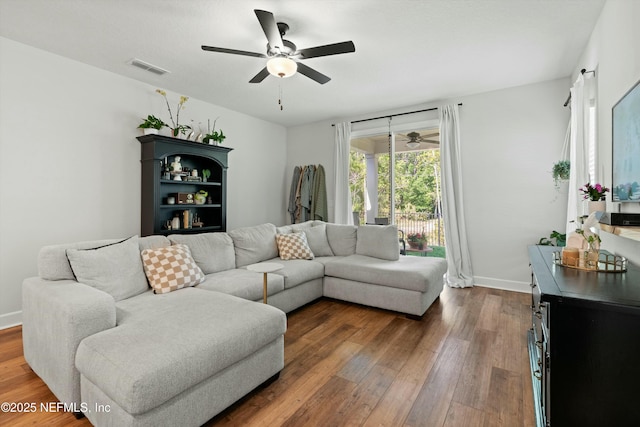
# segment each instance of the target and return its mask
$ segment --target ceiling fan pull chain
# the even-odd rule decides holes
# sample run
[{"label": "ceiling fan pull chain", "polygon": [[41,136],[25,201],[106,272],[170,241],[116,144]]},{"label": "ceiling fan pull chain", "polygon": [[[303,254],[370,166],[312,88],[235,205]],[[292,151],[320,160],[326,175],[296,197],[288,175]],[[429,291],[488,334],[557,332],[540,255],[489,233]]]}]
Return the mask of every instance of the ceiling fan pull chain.
[{"label": "ceiling fan pull chain", "polygon": [[280,83],[278,85],[279,93],[279,97],[278,102],[281,111],[283,110],[282,93],[282,89]]}]

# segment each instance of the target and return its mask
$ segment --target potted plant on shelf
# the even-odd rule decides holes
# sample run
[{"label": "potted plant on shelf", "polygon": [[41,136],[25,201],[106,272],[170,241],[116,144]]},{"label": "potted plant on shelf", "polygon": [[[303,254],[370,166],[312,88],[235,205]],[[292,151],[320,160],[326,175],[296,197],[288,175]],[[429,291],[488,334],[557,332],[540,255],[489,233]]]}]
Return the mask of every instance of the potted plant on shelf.
[{"label": "potted plant on shelf", "polygon": [[152,134],[158,134],[159,130],[168,125],[160,119],[152,115],[148,115],[146,119],[143,119],[143,122],[137,127],[143,130],[143,135]]},{"label": "potted plant on shelf", "polygon": [[216,132],[215,127],[218,117],[214,122],[213,129],[210,128],[210,122],[208,119],[207,134],[203,137],[203,142],[212,145],[218,145],[222,143],[226,137],[221,130],[217,131]]},{"label": "potted plant on shelf", "polygon": [[569,180],[570,172],[570,160],[562,160],[557,162],[553,165],[552,174],[554,181],[555,189],[559,189],[560,183]]},{"label": "potted plant on shelf", "polygon": [[599,182],[592,186],[589,182],[578,190],[582,192],[584,200],[589,200],[589,215],[593,212],[600,211],[606,211],[606,192],[609,192],[609,188],[602,186]]},{"label": "potted plant on shelf", "polygon": [[189,98],[185,96],[180,96],[180,100],[177,107],[175,122],[174,120],[171,108],[168,101],[167,96],[165,91],[160,89],[156,89],[156,92],[163,96],[165,100],[173,127],[171,127],[171,133],[173,137],[179,137],[180,134],[185,135],[187,130],[191,129],[191,127],[187,125],[183,125],[179,124],[179,114],[182,109],[184,109],[184,105],[188,100]]},{"label": "potted plant on shelf", "polygon": [[206,199],[208,195],[208,192],[204,190],[200,190],[194,195],[195,203],[196,204],[200,205],[205,204]]},{"label": "potted plant on shelf", "polygon": [[203,169],[202,172],[203,182],[207,182],[209,177],[211,176],[211,171],[208,169]]}]

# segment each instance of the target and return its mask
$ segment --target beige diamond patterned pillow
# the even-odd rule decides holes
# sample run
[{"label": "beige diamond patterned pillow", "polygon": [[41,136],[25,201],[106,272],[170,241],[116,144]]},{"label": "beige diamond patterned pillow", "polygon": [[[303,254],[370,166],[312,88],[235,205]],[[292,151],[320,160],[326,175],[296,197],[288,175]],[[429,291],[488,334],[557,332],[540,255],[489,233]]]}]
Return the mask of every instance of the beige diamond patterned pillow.
[{"label": "beige diamond patterned pillow", "polygon": [[189,247],[183,244],[178,244],[162,248],[142,250],[141,254],[145,273],[150,284],[156,294],[168,293],[185,287],[194,286],[201,283],[205,280],[205,275],[195,262],[190,252]]},{"label": "beige diamond patterned pillow", "polygon": [[276,234],[276,240],[280,257],[282,260],[303,259],[314,259],[314,255],[309,246],[304,232],[295,232],[297,233],[283,234]]}]

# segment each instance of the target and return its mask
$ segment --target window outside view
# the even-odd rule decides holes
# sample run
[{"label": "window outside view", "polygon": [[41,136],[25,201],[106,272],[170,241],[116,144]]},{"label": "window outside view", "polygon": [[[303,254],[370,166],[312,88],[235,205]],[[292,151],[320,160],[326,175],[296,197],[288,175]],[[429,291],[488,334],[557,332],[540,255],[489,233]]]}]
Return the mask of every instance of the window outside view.
[{"label": "window outside view", "polygon": [[[390,217],[390,195],[391,189],[388,135],[369,138],[353,139],[350,163],[350,185],[354,215],[358,216],[360,224],[373,223],[372,218],[388,218],[390,223],[396,223],[406,243],[407,255],[445,257],[445,243],[444,226],[441,213],[440,190],[440,153],[437,140],[439,136],[431,134],[429,142],[421,140],[419,145],[407,143],[412,140],[401,134],[396,134],[396,141],[394,193],[395,214],[392,221]],[[376,145],[369,141],[376,138],[380,139]],[[419,133],[427,134],[428,130]],[[388,141],[383,145],[382,140]]]}]

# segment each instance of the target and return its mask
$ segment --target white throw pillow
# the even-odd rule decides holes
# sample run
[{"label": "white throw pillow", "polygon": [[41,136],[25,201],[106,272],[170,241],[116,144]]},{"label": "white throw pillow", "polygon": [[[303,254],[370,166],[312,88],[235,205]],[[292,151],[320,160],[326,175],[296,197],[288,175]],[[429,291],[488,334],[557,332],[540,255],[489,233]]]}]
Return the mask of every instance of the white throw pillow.
[{"label": "white throw pillow", "polygon": [[357,236],[357,227],[353,225],[347,225],[327,223],[326,228],[327,238],[333,253],[337,256],[345,256],[352,255],[356,252]]},{"label": "white throw pillow", "polygon": [[322,223],[312,227],[306,228],[304,232],[306,236],[308,244],[315,257],[324,256],[333,256],[334,254],[329,244],[327,236],[326,228],[326,224]]},{"label": "white throw pillow", "polygon": [[138,236],[134,236],[123,241],[108,245],[89,249],[67,249],[66,254],[75,277],[77,281],[93,287],[109,294],[117,301],[123,300],[139,294],[145,292],[149,287],[144,273],[139,250]]},{"label": "white throw pillow", "polygon": [[275,239],[276,233],[276,229],[275,225],[268,223],[260,225],[235,229],[228,232],[228,235],[232,238],[234,245],[236,260],[236,266],[237,268],[267,260],[272,259],[278,256],[278,250]]},{"label": "white throw pillow", "polygon": [[375,225],[358,226],[357,235],[356,254],[368,256],[388,260],[399,260],[398,230],[396,225],[383,226]]},{"label": "white throw pillow", "polygon": [[235,267],[235,254],[233,241],[227,233],[201,233],[199,234],[175,234],[168,237],[172,244],[183,244],[188,246],[192,256],[195,261],[205,274],[209,274],[234,269]]}]

